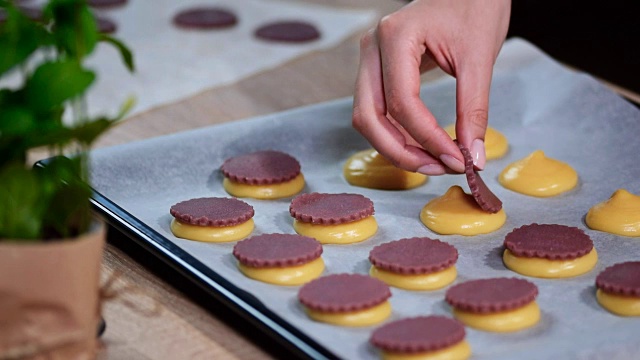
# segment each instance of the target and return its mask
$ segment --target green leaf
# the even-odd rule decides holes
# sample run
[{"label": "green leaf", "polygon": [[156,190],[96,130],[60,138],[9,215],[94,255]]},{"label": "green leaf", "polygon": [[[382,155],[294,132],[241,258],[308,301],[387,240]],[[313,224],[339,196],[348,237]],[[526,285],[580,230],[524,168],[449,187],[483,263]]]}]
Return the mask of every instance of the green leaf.
[{"label": "green leaf", "polygon": [[0,27],[0,75],[2,75],[27,59],[38,47],[49,43],[48,36],[42,25],[34,23],[27,18],[13,6],[6,7],[7,20]]},{"label": "green leaf", "polygon": [[23,164],[19,163],[4,167],[0,173],[0,214],[0,238],[11,239],[38,239],[41,235],[42,223],[42,219],[48,203],[43,197],[38,177],[34,173],[25,168]]},{"label": "green leaf", "polygon": [[89,226],[91,219],[90,203],[91,189],[83,180],[83,165],[84,158],[80,156],[72,158],[58,157],[53,159],[42,169],[38,169],[38,173],[47,183],[47,189],[48,207],[43,216],[43,235],[48,238],[58,238],[75,236],[86,231]]},{"label": "green leaf", "polygon": [[25,88],[26,96],[28,104],[36,111],[47,111],[62,105],[66,101],[74,97],[83,93],[91,84],[95,78],[95,74],[88,70],[83,69],[80,64],[73,60],[64,60],[41,64],[27,81]]},{"label": "green leaf", "polygon": [[123,61],[130,72],[134,72],[135,68],[133,55],[129,48],[125,44],[119,40],[111,36],[105,34],[101,34],[99,40],[102,42],[108,43],[114,46],[119,52]]},{"label": "green leaf", "polygon": [[11,107],[5,108],[0,112],[0,137],[11,136],[28,136],[30,132],[36,130],[36,123],[32,113],[26,109],[18,107]]},{"label": "green leaf", "polygon": [[89,122],[82,124],[74,129],[73,133],[75,139],[84,144],[89,145],[95,141],[99,136],[112,126],[115,121],[105,118],[100,118],[100,119]]},{"label": "green leaf", "polygon": [[51,0],[45,10],[45,14],[49,14],[53,18],[54,24],[52,31],[57,47],[74,59],[81,61],[93,51],[98,40],[98,33],[96,21],[85,1],[79,0]]}]

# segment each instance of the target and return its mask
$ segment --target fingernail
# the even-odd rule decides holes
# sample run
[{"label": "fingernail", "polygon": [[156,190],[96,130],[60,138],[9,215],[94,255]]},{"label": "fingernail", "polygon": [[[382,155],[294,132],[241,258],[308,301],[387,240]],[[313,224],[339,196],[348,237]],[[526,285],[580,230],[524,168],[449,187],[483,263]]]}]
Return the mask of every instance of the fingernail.
[{"label": "fingernail", "polygon": [[472,142],[470,151],[473,158],[473,162],[476,167],[481,170],[484,168],[486,161],[485,145],[483,140],[477,139]]},{"label": "fingernail", "polygon": [[417,169],[417,172],[426,175],[441,175],[445,174],[445,170],[443,166],[438,164],[431,164],[427,165],[424,165]]},{"label": "fingernail", "polygon": [[463,163],[451,155],[448,154],[444,154],[440,156],[440,160],[448,167],[455,171],[461,173],[465,172],[465,167]]}]

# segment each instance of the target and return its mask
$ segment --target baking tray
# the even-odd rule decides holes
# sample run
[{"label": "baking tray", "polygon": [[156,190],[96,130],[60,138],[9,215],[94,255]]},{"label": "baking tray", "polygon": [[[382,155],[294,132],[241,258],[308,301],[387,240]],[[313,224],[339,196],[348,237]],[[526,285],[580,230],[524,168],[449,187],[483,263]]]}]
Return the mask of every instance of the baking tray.
[{"label": "baking tray", "polygon": [[[589,76],[568,70],[525,41],[514,39],[506,43],[496,64],[491,96],[490,124],[504,133],[511,142],[510,152],[503,158],[488,163],[482,177],[504,202],[508,222],[495,233],[471,237],[436,235],[424,227],[417,217],[422,206],[454,184],[466,187],[464,176],[434,177],[417,189],[406,191],[384,191],[352,187],[342,178],[342,165],[351,154],[370,146],[351,126],[351,98],[199,129],[93,151],[91,177],[95,189],[94,206],[111,224],[129,234],[132,240],[163,260],[243,316],[284,343],[304,358],[376,358],[378,354],[366,341],[375,327],[347,328],[314,322],[306,317],[296,298],[298,287],[278,287],[248,279],[238,271],[231,251],[234,244],[210,244],[178,239],[169,231],[169,206],[184,199],[207,196],[228,196],[222,188],[219,167],[227,157],[262,149],[275,149],[290,153],[300,160],[307,182],[304,192],[355,192],[370,197],[375,205],[379,231],[373,238],[355,245],[324,245],[325,273],[368,273],[367,253],[376,245],[404,237],[427,236],[449,242],[459,250],[457,283],[470,279],[518,275],[504,268],[501,261],[502,240],[513,228],[534,222],[563,224],[580,227],[591,236],[599,253],[599,262],[590,273],[571,279],[548,280],[528,278],[539,286],[542,321],[533,328],[511,334],[496,334],[467,329],[467,337],[477,359],[604,358],[629,358],[640,353],[640,320],[614,316],[599,307],[594,296],[595,275],[616,262],[640,259],[640,240],[588,230],[582,220],[589,207],[608,198],[618,187],[640,194],[640,168],[637,164],[640,111]],[[505,190],[497,182],[497,175],[508,164],[538,149],[571,164],[581,177],[577,188],[563,195],[548,199],[532,198]],[[392,288],[393,320],[409,316],[452,313],[444,301],[444,290],[417,293]],[[277,232],[294,233],[288,210],[290,199],[267,201],[246,199],[255,209],[256,234]],[[455,82],[450,78],[423,87],[421,96],[444,126],[455,119]]]}]

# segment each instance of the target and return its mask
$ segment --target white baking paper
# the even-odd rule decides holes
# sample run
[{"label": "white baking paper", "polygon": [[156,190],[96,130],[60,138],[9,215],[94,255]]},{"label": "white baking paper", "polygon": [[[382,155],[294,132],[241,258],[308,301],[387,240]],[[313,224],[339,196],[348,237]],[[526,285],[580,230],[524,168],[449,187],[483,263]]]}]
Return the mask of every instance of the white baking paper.
[{"label": "white baking paper", "polygon": [[[506,234],[516,227],[534,222],[555,223],[579,227],[593,238],[600,260],[592,272],[575,278],[552,280],[528,278],[539,287],[538,302],[542,311],[542,320],[534,328],[509,334],[498,334],[467,329],[467,337],[476,359],[630,359],[640,354],[640,319],[613,316],[596,303],[594,283],[597,274],[614,263],[640,259],[640,240],[603,233],[586,228],[583,217],[591,206],[605,200],[619,187],[640,195],[638,152],[640,128],[640,111],[589,76],[567,70],[525,41],[514,39],[506,43],[496,64],[490,101],[490,123],[509,138],[511,149],[504,158],[488,162],[483,177],[490,188],[503,200],[508,219],[502,228],[492,234],[469,237],[437,235],[424,227],[418,217],[423,205],[455,184],[467,188],[464,176],[432,177],[424,186],[408,191],[383,191],[348,186],[342,175],[343,162],[354,152],[368,148],[368,144],[351,126],[351,98],[243,121],[235,122],[94,151],[93,181],[97,190],[168,239],[239,287],[251,293],[273,311],[344,359],[370,359],[379,355],[367,342],[374,328],[345,328],[312,321],[305,315],[296,298],[298,287],[278,287],[248,279],[239,272],[231,252],[234,244],[210,244],[178,239],[169,230],[169,206],[194,197],[227,196],[221,185],[222,177],[218,169],[225,158],[261,149],[276,149],[289,152],[300,160],[307,182],[305,192],[353,192],[365,195],[374,201],[379,230],[374,237],[361,243],[341,246],[325,244],[323,257],[327,266],[325,274],[346,272],[368,274],[368,253],[375,245],[401,238],[419,236],[438,238],[454,245],[459,251],[457,283],[472,279],[520,276],[506,269],[501,262],[502,243]],[[496,178],[504,167],[538,149],[572,165],[581,177],[577,188],[563,195],[551,198],[534,198],[508,191],[499,185]],[[393,314],[389,321],[411,316],[435,314],[451,316],[451,310],[444,300],[445,289],[431,292],[414,292],[392,289]],[[267,201],[246,199],[255,209],[255,234],[279,232],[294,233],[288,210],[290,199]],[[443,125],[451,123],[455,113],[455,83],[448,78],[423,87],[422,97]]]},{"label": "white baking paper", "polygon": [[[93,10],[100,16],[110,19],[117,24],[117,31],[114,36],[124,41],[134,51],[136,71],[132,74],[125,69],[116,50],[110,45],[100,44],[86,65],[98,73],[97,82],[89,89],[88,97],[89,113],[94,114],[114,114],[129,96],[136,97],[136,105],[130,115],[161,105],[177,101],[207,89],[235,82],[250,75],[275,67],[304,54],[333,47],[357,31],[366,28],[377,16],[376,11],[339,8],[292,1],[264,0],[131,0],[125,6]],[[230,10],[238,16],[238,24],[228,29],[206,30],[187,30],[173,26],[172,19],[181,10],[203,5],[220,7]],[[321,34],[320,39],[306,43],[277,43],[257,39],[253,33],[261,25],[280,20],[298,20],[308,22],[316,26]],[[0,84],[14,86],[20,83],[21,78],[17,72]],[[42,1],[33,3],[38,6]]]}]

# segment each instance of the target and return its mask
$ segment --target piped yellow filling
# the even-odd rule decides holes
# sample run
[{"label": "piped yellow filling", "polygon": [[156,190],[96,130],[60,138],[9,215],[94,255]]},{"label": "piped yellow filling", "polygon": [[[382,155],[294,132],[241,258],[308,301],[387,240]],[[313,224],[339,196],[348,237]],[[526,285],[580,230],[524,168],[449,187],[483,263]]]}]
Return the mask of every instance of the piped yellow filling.
[{"label": "piped yellow filling", "polygon": [[598,289],[596,295],[597,300],[603,308],[617,315],[624,316],[640,316],[640,297],[634,297],[608,293]]},{"label": "piped yellow filling", "polygon": [[254,222],[252,218],[243,223],[233,226],[216,227],[212,226],[202,226],[186,224],[179,221],[174,218],[171,223],[170,227],[173,234],[177,237],[192,240],[207,242],[229,242],[242,239],[250,235],[254,228]]},{"label": "piped yellow filling", "polygon": [[500,228],[506,221],[506,214],[502,208],[499,212],[493,214],[483,211],[471,195],[465,193],[460,186],[451,186],[443,196],[433,199],[426,204],[421,211],[420,218],[423,224],[431,230],[437,233],[447,235],[451,234],[468,235],[466,236],[490,233]]},{"label": "piped yellow filling", "polygon": [[426,175],[406,171],[396,167],[389,161],[373,149],[368,149],[357,153],[353,155],[348,159],[343,168],[343,173],[345,178],[349,184],[367,188],[387,190],[401,190],[414,188],[424,183],[427,179]]},{"label": "piped yellow filling", "polygon": [[299,266],[283,267],[261,268],[251,267],[238,262],[238,269],[246,276],[253,279],[271,284],[282,285],[289,285],[293,286],[303,284],[320,276],[324,270],[325,266],[322,258],[318,258],[310,262]]},{"label": "piped yellow filling", "polygon": [[463,360],[468,359],[471,355],[471,348],[467,341],[464,340],[460,342],[445,348],[433,351],[410,354],[395,353],[386,351],[382,351],[382,358],[385,360]]},{"label": "piped yellow filling", "polygon": [[333,225],[328,225],[307,223],[295,220],[293,224],[294,229],[298,234],[311,237],[323,244],[346,244],[359,242],[367,239],[375,234],[378,228],[377,223],[373,215],[360,220],[352,222]]},{"label": "piped yellow filling", "polygon": [[586,224],[592,229],[623,236],[636,237],[640,237],[640,196],[635,195],[623,189],[617,189],[607,201],[598,204],[592,207],[588,212],[585,219]]},{"label": "piped yellow filling", "polygon": [[381,280],[391,286],[408,290],[434,290],[442,288],[454,281],[457,275],[457,271],[454,265],[438,272],[424,274],[408,275],[395,273],[372,266],[370,269],[370,275],[375,278]]},{"label": "piped yellow filling", "polygon": [[304,307],[309,317],[317,321],[336,325],[352,327],[360,327],[373,325],[381,322],[390,316],[392,311],[390,302],[386,301],[371,308],[358,311],[339,313],[330,313],[313,310],[306,307]]},{"label": "piped yellow filling", "polygon": [[528,156],[511,164],[504,169],[499,176],[499,182],[506,188],[522,194],[538,197],[549,197],[558,195],[574,188],[578,181],[578,174],[571,166],[558,160],[546,157],[543,151],[537,150],[532,153]]},{"label": "piped yellow filling", "polygon": [[597,250],[594,247],[590,252],[583,256],[578,258],[566,260],[553,260],[541,258],[520,257],[513,254],[510,250],[506,249],[503,254],[503,261],[508,268],[520,274],[527,276],[543,278],[564,278],[576,276],[583,274],[594,268],[598,260]]},{"label": "piped yellow filling", "polygon": [[[491,127],[487,127],[484,142],[485,146],[486,160],[496,159],[501,157],[505,155],[508,150],[509,146],[508,142],[506,138],[502,133],[495,129]],[[452,139],[456,139],[455,128],[455,124],[452,124],[444,128],[444,129],[449,135]]]},{"label": "piped yellow filling", "polygon": [[242,198],[269,199],[275,199],[287,197],[297,194],[305,187],[305,181],[301,172],[300,174],[290,181],[275,184],[255,185],[245,184],[234,182],[225,177],[223,180],[223,187],[231,195]]},{"label": "piped yellow filling", "polygon": [[454,309],[453,314],[456,318],[468,326],[481,330],[493,332],[510,332],[528,328],[536,324],[540,318],[540,310],[536,302],[532,302],[522,307],[516,309],[503,312],[483,314],[475,313]]}]

